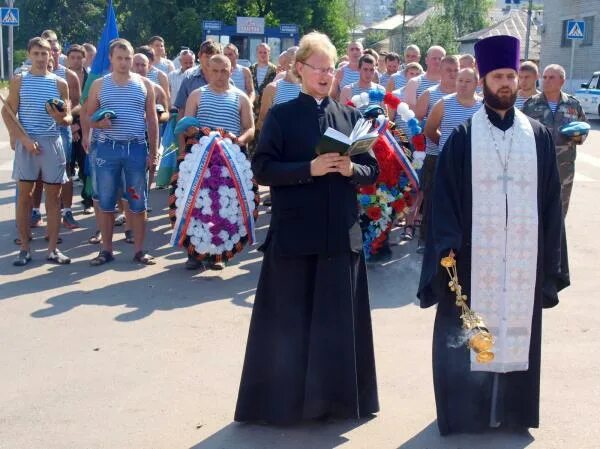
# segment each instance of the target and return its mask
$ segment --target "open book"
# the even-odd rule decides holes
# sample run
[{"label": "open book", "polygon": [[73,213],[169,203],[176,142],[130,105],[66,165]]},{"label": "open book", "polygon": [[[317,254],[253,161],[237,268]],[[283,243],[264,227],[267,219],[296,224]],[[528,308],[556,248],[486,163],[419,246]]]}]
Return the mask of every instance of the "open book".
[{"label": "open book", "polygon": [[371,121],[360,118],[357,122],[349,137],[341,132],[330,127],[329,126],[317,145],[316,150],[317,154],[333,153],[334,152],[344,155],[353,156],[370,151],[379,135],[376,130],[369,132],[372,127]]}]

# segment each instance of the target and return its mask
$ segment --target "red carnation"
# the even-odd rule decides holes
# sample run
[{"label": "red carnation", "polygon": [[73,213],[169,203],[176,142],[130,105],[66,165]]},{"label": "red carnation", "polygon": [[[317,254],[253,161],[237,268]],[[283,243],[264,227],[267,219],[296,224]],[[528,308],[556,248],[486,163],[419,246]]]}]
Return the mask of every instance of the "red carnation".
[{"label": "red carnation", "polygon": [[376,189],[375,185],[368,185],[360,188],[360,192],[363,194],[370,195],[375,195],[376,193]]},{"label": "red carnation", "polygon": [[346,103],[346,105],[352,107],[356,108],[355,104],[350,100],[349,99]]},{"label": "red carnation", "polygon": [[377,206],[373,206],[369,208],[368,208],[366,212],[368,217],[372,220],[376,221],[380,219],[382,215],[382,213],[381,209]]},{"label": "red carnation", "polygon": [[406,203],[403,199],[399,199],[391,203],[392,208],[398,213],[403,211],[406,207]]}]

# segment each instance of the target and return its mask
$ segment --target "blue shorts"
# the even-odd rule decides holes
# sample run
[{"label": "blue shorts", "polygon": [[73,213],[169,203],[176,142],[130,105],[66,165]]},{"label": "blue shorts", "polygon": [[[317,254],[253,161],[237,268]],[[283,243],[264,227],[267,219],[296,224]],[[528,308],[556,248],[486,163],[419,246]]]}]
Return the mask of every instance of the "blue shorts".
[{"label": "blue shorts", "polygon": [[103,142],[96,142],[94,161],[96,194],[100,210],[104,212],[115,212],[115,205],[119,197],[119,192],[123,190],[123,174],[125,179],[125,190],[122,197],[128,202],[130,211],[134,213],[140,213],[145,211],[147,207],[147,193],[146,189],[147,181],[147,161],[148,151],[146,143],[134,141],[130,142],[107,140]]}]

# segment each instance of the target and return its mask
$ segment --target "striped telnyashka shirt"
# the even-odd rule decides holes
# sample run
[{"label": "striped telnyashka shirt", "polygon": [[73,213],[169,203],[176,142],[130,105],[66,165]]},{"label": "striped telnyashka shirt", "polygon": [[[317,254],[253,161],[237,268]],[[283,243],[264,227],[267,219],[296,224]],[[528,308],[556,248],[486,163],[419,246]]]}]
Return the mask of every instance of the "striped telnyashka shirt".
[{"label": "striped telnyashka shirt", "polygon": [[469,107],[463,106],[458,100],[455,93],[443,97],[442,100],[444,104],[444,112],[440,126],[440,131],[441,135],[439,143],[439,150],[441,151],[445,143],[454,129],[470,118],[481,108],[482,104],[481,98],[476,100],[473,106]]},{"label": "striped telnyashka shirt", "polygon": [[207,85],[200,88],[200,99],[196,113],[196,117],[202,126],[208,127],[213,129],[218,128],[222,128],[238,137],[241,131],[241,125],[239,107],[239,97],[244,94],[238,89],[233,87],[222,93],[215,93]]},{"label": "striped telnyashka shirt", "polygon": [[102,79],[102,85],[99,95],[100,108],[106,108],[114,111],[117,117],[113,119],[111,128],[103,129],[99,130],[98,137],[98,141],[104,141],[108,139],[119,141],[137,140],[141,141],[145,140],[146,125],[145,118],[145,108],[147,93],[146,87],[143,82],[141,77],[136,75],[132,74],[126,85],[122,86],[115,83],[111,74],[107,74]]},{"label": "striped telnyashka shirt", "polygon": [[22,76],[19,94],[19,103],[18,114],[19,120],[29,136],[51,137],[55,137],[59,135],[59,130],[55,120],[46,112],[46,103],[48,99],[60,98],[60,93],[57,84],[58,76],[54,74],[39,75],[33,75],[29,72],[25,72]]},{"label": "striped telnyashka shirt", "polygon": [[273,105],[283,103],[297,98],[301,90],[300,84],[281,79],[277,82],[276,87],[275,95],[273,101]]}]

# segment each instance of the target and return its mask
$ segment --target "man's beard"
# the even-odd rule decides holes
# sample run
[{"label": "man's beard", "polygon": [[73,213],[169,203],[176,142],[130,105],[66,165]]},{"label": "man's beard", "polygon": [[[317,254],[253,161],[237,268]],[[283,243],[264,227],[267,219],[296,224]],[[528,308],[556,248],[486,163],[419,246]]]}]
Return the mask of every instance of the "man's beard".
[{"label": "man's beard", "polygon": [[509,97],[501,97],[493,93],[488,87],[484,81],[483,86],[484,101],[487,105],[494,109],[501,110],[507,110],[514,106],[517,96],[517,92],[513,92]]}]

